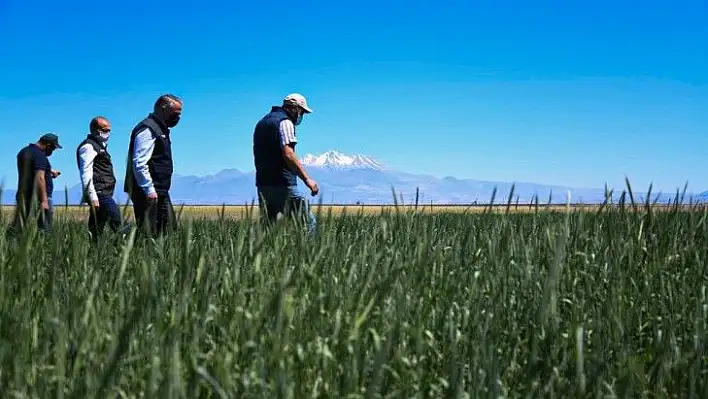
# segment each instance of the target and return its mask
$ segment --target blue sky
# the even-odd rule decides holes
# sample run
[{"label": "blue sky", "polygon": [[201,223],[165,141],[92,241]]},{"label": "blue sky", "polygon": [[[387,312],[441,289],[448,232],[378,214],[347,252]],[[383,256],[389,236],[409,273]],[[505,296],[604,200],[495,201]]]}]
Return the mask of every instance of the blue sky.
[{"label": "blue sky", "polygon": [[464,1],[425,2],[418,6],[409,1],[305,2],[224,3],[212,1],[188,2],[117,2],[0,0],[0,175],[10,187],[16,185],[15,153],[47,131],[57,132],[65,148],[50,159],[64,173],[56,183],[57,188],[78,183],[74,149],[87,132],[89,119],[98,114],[108,116],[114,127],[110,145],[119,179],[123,178],[130,128],[148,113],[157,95],[169,91],[185,98],[183,118],[173,133],[176,173],[209,174],[225,168],[252,169],[251,136],[255,122],[288,92],[304,93],[314,111],[299,128],[299,154],[320,153],[330,149],[373,156],[392,167],[410,172],[484,180],[527,181],[584,187],[621,186],[626,174],[639,190],[653,182],[655,188],[671,192],[688,181],[691,191],[707,191],[708,121],[708,4],[703,0],[670,2]]}]

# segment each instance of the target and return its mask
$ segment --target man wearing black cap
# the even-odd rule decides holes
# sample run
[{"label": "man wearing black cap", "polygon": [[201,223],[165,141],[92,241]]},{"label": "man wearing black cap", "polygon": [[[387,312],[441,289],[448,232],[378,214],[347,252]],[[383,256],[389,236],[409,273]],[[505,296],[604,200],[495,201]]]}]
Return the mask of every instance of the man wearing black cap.
[{"label": "man wearing black cap", "polygon": [[59,176],[60,172],[52,169],[49,159],[55,149],[61,149],[58,136],[52,133],[44,134],[36,143],[31,143],[18,152],[17,161],[18,183],[16,197],[16,207],[13,227],[16,232],[24,228],[38,201],[40,207],[37,222],[40,231],[50,231],[52,227],[53,215],[52,197],[53,189],[53,179]]}]

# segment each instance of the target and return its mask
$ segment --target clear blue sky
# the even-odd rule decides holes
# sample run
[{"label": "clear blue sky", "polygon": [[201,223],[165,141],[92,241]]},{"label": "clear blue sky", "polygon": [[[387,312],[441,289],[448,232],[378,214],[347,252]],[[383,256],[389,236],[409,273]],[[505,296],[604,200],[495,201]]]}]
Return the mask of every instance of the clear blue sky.
[{"label": "clear blue sky", "polygon": [[130,128],[149,112],[157,95],[170,91],[185,98],[183,119],[173,133],[176,173],[205,175],[225,168],[252,169],[251,138],[254,123],[289,91],[304,93],[314,111],[299,128],[301,155],[334,149],[373,156],[392,167],[410,172],[488,180],[527,181],[585,187],[619,186],[627,174],[637,189],[646,189],[650,182],[663,191],[673,191],[688,181],[691,191],[708,190],[708,3],[704,0],[650,2],[628,1],[442,1],[414,3],[410,1],[308,2],[141,2],[133,0],[118,2],[0,0],[0,175],[10,187],[16,185],[15,153],[47,131],[57,132],[65,148],[50,159],[63,172],[56,189],[79,182],[74,150],[87,132],[89,119],[100,114],[110,118],[114,129],[110,144],[122,180]]}]

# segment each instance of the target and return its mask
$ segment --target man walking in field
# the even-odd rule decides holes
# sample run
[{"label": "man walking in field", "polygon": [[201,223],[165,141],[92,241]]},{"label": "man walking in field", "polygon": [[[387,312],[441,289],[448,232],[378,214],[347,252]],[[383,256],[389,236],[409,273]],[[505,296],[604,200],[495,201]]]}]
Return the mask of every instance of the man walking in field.
[{"label": "man walking in field", "polygon": [[122,222],[119,208],[113,198],[116,181],[112,161],[107,146],[111,131],[111,124],[105,117],[97,116],[90,121],[89,128],[90,132],[77,148],[76,158],[83,190],[82,201],[90,204],[90,212],[88,224],[91,238],[97,241],[107,222],[113,232],[118,232],[121,228]]},{"label": "man walking in field", "polygon": [[175,227],[176,220],[169,193],[173,171],[173,163],[171,147],[170,129],[177,125],[181,117],[183,102],[180,98],[171,94],[164,94],[158,98],[154,105],[153,112],[136,125],[131,134],[128,155],[127,169],[124,190],[129,196],[132,202],[138,229],[153,236],[161,235]]},{"label": "man walking in field", "polygon": [[52,201],[53,189],[53,180],[59,176],[60,172],[51,168],[49,158],[56,149],[61,149],[58,136],[52,133],[44,134],[36,143],[30,143],[17,153],[17,164],[18,182],[16,196],[16,204],[14,221],[10,229],[11,233],[17,233],[23,229],[32,216],[36,215],[36,222],[39,230],[45,232],[51,231],[53,223],[53,205]]},{"label": "man walking in field", "polygon": [[255,178],[259,200],[259,207],[263,215],[268,222],[272,222],[276,220],[278,213],[289,216],[294,214],[306,221],[310,233],[314,232],[316,228],[316,219],[310,209],[307,198],[298,190],[297,183],[298,176],[304,182],[313,196],[318,194],[319,190],[318,183],[309,176],[295,153],[295,147],[297,143],[296,126],[300,124],[305,114],[312,113],[304,97],[296,92],[285,97],[281,106],[273,106],[270,112],[263,117],[255,126],[253,137],[253,149],[256,174]]}]

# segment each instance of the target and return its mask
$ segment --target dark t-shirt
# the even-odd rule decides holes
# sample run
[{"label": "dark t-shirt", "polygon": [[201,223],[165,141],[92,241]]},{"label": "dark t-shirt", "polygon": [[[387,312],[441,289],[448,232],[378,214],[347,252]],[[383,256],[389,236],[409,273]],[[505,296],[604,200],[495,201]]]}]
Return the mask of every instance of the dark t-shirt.
[{"label": "dark t-shirt", "polygon": [[35,144],[30,144],[18,152],[17,159],[18,185],[16,199],[18,202],[23,199],[28,202],[33,194],[34,186],[34,178],[36,170],[45,170],[45,177],[47,196],[51,199],[53,190],[53,180],[51,174],[51,165],[45,153]]}]

